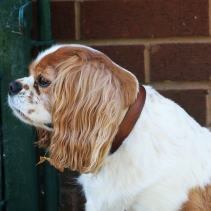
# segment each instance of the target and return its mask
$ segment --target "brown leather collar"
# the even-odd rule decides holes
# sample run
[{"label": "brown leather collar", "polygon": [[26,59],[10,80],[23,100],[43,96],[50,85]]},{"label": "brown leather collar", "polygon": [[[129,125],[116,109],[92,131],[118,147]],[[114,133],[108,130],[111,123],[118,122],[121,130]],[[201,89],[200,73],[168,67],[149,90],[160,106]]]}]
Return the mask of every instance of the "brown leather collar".
[{"label": "brown leather collar", "polygon": [[111,154],[115,152],[121,145],[125,139],[129,135],[136,123],[138,119],[139,118],[145,103],[146,96],[146,92],[145,88],[141,85],[139,87],[139,93],[138,93],[136,101],[130,106],[122,122],[119,127],[119,129],[116,135],[112,144],[110,152]]}]

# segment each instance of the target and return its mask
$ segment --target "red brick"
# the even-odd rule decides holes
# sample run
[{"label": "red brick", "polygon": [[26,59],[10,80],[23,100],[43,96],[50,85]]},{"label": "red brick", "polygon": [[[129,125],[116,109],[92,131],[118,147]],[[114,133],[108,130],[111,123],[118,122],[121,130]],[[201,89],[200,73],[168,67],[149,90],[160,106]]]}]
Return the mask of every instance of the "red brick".
[{"label": "red brick", "polygon": [[33,18],[33,23],[32,34],[32,38],[36,40],[38,39],[38,29],[37,18],[38,20],[37,13],[37,3],[36,2],[32,2],[32,12],[33,16],[32,14]]},{"label": "red brick", "polygon": [[197,122],[203,126],[206,126],[206,94],[207,94],[206,90],[169,90],[165,91],[159,91],[162,95],[170,99],[171,99],[178,104],[184,109],[185,109],[188,114],[194,118]]},{"label": "red brick", "polygon": [[82,34],[84,39],[99,38],[126,38],[149,37],[185,36],[190,36],[209,35],[209,20],[208,9],[209,7],[208,0],[176,0],[172,1],[160,0],[143,0],[141,1],[85,1],[81,3],[82,7]]},{"label": "red brick", "polygon": [[[52,35],[52,39],[58,40],[67,39],[74,39],[75,37],[75,17],[74,6],[74,2],[63,1],[57,2],[52,1],[50,5],[51,7],[51,23]],[[37,18],[38,20],[37,13],[37,4],[36,2],[32,2],[33,6],[33,31],[32,36],[33,34],[33,39],[38,39],[38,27]]]},{"label": "red brick", "polygon": [[[37,19],[38,21],[37,12],[37,3],[33,1],[32,2],[32,12],[33,22],[32,35],[32,39],[34,40],[38,40],[38,26]],[[37,46],[33,46],[31,50],[31,55],[32,59],[35,59],[37,56],[39,51],[39,47]]]},{"label": "red brick", "polygon": [[144,56],[143,54],[144,50],[144,46],[138,46],[133,45],[131,46],[96,46],[92,47],[102,52],[107,55],[110,59],[116,63],[134,74],[135,74],[139,81],[142,82],[144,81]]},{"label": "red brick", "polygon": [[167,44],[165,45],[155,45],[151,47],[151,81],[163,81],[167,80],[174,81],[206,81],[211,80],[211,61],[210,57],[211,53],[211,44]]},{"label": "red brick", "polygon": [[64,1],[56,2],[52,1],[51,4],[51,13],[52,21],[51,19],[52,29],[52,38],[57,40],[68,39],[74,39],[75,37],[75,21],[74,2],[72,1]]}]

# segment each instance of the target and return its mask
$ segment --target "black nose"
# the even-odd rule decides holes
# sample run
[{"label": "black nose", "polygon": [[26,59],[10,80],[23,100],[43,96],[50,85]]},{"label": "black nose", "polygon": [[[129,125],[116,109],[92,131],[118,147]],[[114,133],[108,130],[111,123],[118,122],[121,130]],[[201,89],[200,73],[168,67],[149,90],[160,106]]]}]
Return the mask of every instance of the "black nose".
[{"label": "black nose", "polygon": [[9,95],[11,96],[15,95],[21,91],[23,87],[22,86],[20,82],[13,81],[15,82],[11,82],[9,85]]}]

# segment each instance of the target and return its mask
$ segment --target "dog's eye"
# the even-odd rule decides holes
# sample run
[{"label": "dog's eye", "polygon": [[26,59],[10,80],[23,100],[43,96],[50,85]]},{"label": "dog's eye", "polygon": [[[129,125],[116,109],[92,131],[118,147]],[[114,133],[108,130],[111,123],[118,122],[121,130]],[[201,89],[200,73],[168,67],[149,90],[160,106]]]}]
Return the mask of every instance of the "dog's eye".
[{"label": "dog's eye", "polygon": [[38,82],[39,86],[44,87],[45,87],[49,86],[51,82],[47,80],[41,75],[38,77]]}]

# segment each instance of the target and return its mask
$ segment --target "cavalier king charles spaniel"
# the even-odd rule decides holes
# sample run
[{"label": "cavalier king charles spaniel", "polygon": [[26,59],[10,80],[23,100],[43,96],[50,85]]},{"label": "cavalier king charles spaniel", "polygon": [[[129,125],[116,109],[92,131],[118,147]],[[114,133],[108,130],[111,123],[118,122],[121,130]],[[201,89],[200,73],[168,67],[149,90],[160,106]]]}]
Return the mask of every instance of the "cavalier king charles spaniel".
[{"label": "cavalier king charles spaniel", "polygon": [[201,126],[180,107],[172,101],[162,96],[150,86],[141,86],[133,74],[116,64],[101,52],[82,45],[56,45],[42,52],[29,66],[29,76],[19,79],[9,84],[8,102],[15,115],[21,120],[36,127],[39,135],[38,145],[49,150],[51,163],[56,166],[78,171],[82,174],[77,181],[82,185],[86,198],[86,211],[211,211],[211,134],[209,130]]}]

